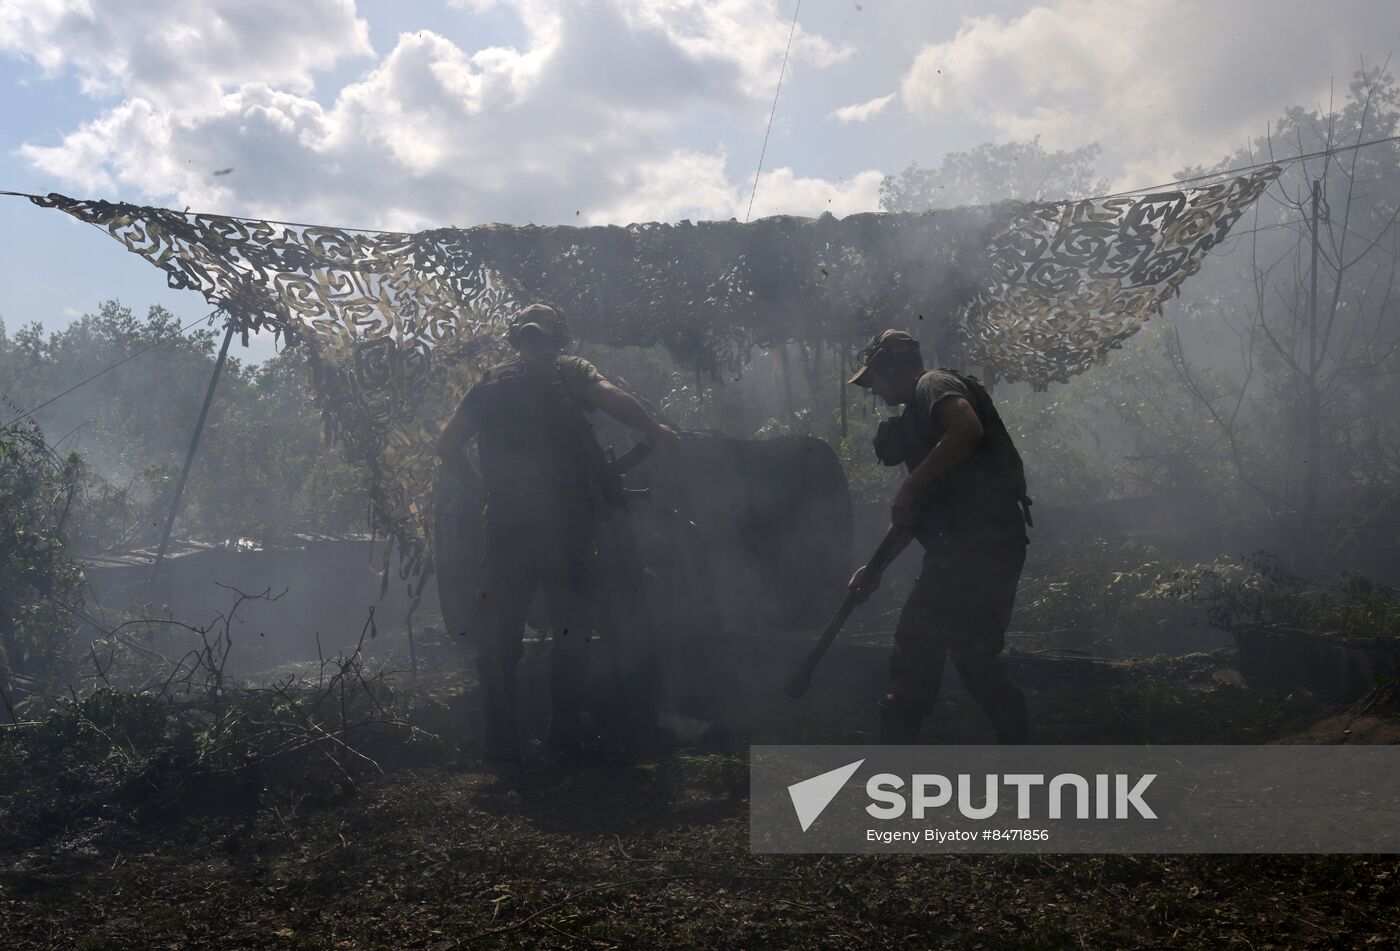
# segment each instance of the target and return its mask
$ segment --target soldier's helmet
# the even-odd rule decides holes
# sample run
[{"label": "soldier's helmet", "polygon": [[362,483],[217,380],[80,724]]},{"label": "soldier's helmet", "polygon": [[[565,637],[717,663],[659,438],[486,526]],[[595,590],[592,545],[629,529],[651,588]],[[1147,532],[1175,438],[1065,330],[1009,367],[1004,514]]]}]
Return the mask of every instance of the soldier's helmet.
[{"label": "soldier's helmet", "polygon": [[518,349],[534,335],[539,334],[564,350],[570,343],[571,338],[567,325],[562,316],[553,308],[545,304],[535,303],[524,308],[515,314],[510,320],[507,331],[507,338],[511,345]]}]

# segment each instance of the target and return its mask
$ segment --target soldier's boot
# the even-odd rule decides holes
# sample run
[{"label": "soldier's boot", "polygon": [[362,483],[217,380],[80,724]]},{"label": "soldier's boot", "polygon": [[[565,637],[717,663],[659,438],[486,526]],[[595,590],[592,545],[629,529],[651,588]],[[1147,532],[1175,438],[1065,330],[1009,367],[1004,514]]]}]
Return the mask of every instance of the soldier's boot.
[{"label": "soldier's boot", "polygon": [[878,742],[887,745],[911,745],[917,743],[923,714],[912,713],[896,705],[892,698],[886,698],[877,705],[878,719]]},{"label": "soldier's boot", "polygon": [[571,648],[561,649],[557,644],[551,653],[551,716],[548,740],[555,751],[566,757],[576,756],[580,753],[586,734],[583,716],[587,693],[588,673],[586,650]]},{"label": "soldier's boot", "polygon": [[517,726],[515,665],[493,657],[480,657],[477,662],[482,708],[483,736],[483,755],[486,759],[508,763],[518,763],[522,760]]}]

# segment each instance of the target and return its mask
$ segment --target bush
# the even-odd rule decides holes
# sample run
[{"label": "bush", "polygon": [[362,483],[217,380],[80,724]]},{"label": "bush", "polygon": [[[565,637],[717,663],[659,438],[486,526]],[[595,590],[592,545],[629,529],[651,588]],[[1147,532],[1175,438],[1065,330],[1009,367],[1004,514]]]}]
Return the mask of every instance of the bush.
[{"label": "bush", "polygon": [[61,458],[47,446],[38,427],[31,424],[0,429],[0,687],[5,686],[5,671],[47,681],[59,680],[67,664],[73,605],[80,603],[81,573],[70,554],[64,533],[80,492],[81,467],[75,456]]},{"label": "bush", "polygon": [[1020,636],[1011,646],[1044,650],[1064,649],[1088,651],[1103,656],[1180,653],[1211,646],[1189,632],[1198,622],[1198,612],[1189,606],[1156,596],[1162,578],[1178,568],[1158,550],[1142,542],[1090,538],[1056,545],[1031,545],[1027,567],[1018,591],[1013,628]]},{"label": "bush", "polygon": [[1331,590],[1292,574],[1276,556],[1261,551],[1248,558],[1219,560],[1182,568],[1163,578],[1150,593],[1158,598],[1194,604],[1204,608],[1209,623],[1227,631],[1243,625],[1268,626],[1347,636],[1400,636],[1400,601],[1386,588],[1361,575],[1347,574],[1339,587]]},{"label": "bush", "polygon": [[119,816],[135,822],[163,822],[184,815],[250,811],[264,805],[330,804],[352,791],[364,777],[398,768],[443,763],[451,748],[419,724],[444,718],[435,705],[401,690],[381,672],[366,670],[359,651],[327,660],[312,677],[291,677],[266,686],[217,686],[221,678],[208,678],[188,692],[178,689],[190,681],[169,677],[161,687],[144,690],[102,685],[88,694],[52,699],[33,697],[20,705],[21,724],[0,732],[0,764],[9,780],[0,791],[0,848],[18,844],[96,815]]}]

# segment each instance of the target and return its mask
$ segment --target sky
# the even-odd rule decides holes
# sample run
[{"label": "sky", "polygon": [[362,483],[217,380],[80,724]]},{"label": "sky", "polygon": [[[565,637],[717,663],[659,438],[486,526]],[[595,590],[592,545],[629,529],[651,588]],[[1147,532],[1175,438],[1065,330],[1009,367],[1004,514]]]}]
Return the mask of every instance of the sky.
[{"label": "sky", "polygon": [[[1400,18],[1394,0],[1338,0],[1328,11],[1306,0],[1052,0],[1042,3],[991,0],[672,0],[0,0],[0,188],[343,226],[404,230],[489,223],[590,224],[741,218],[780,214],[846,214],[877,210],[882,176],[988,142],[1039,140],[1049,150],[1100,144],[1099,174],[1121,189],[1169,181],[1183,167],[1213,163],[1260,134],[1289,106],[1341,100],[1353,71],[1400,51]],[[160,303],[188,322],[209,310],[195,292],[168,290],[161,273],[97,230],[19,199],[0,197],[0,316],[10,329],[36,320],[54,330],[113,296],[139,311]],[[265,358],[272,342],[256,338],[245,359]],[[783,79],[765,152],[764,138],[781,72]]]}]

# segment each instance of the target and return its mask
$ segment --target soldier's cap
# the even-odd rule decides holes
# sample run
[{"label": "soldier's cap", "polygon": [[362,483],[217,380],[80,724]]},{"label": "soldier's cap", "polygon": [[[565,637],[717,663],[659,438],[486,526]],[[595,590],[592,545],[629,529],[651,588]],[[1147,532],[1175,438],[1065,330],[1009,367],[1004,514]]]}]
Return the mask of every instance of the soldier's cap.
[{"label": "soldier's cap", "polygon": [[553,308],[546,304],[536,303],[524,308],[514,315],[510,323],[509,336],[512,343],[518,343],[522,336],[528,332],[537,332],[562,341],[567,340],[569,336],[567,326],[562,316]]},{"label": "soldier's cap", "polygon": [[865,387],[870,385],[869,373],[873,365],[896,353],[909,352],[918,353],[920,346],[918,341],[906,332],[895,329],[888,329],[876,335],[860,354],[861,368],[848,380],[849,384]]}]

